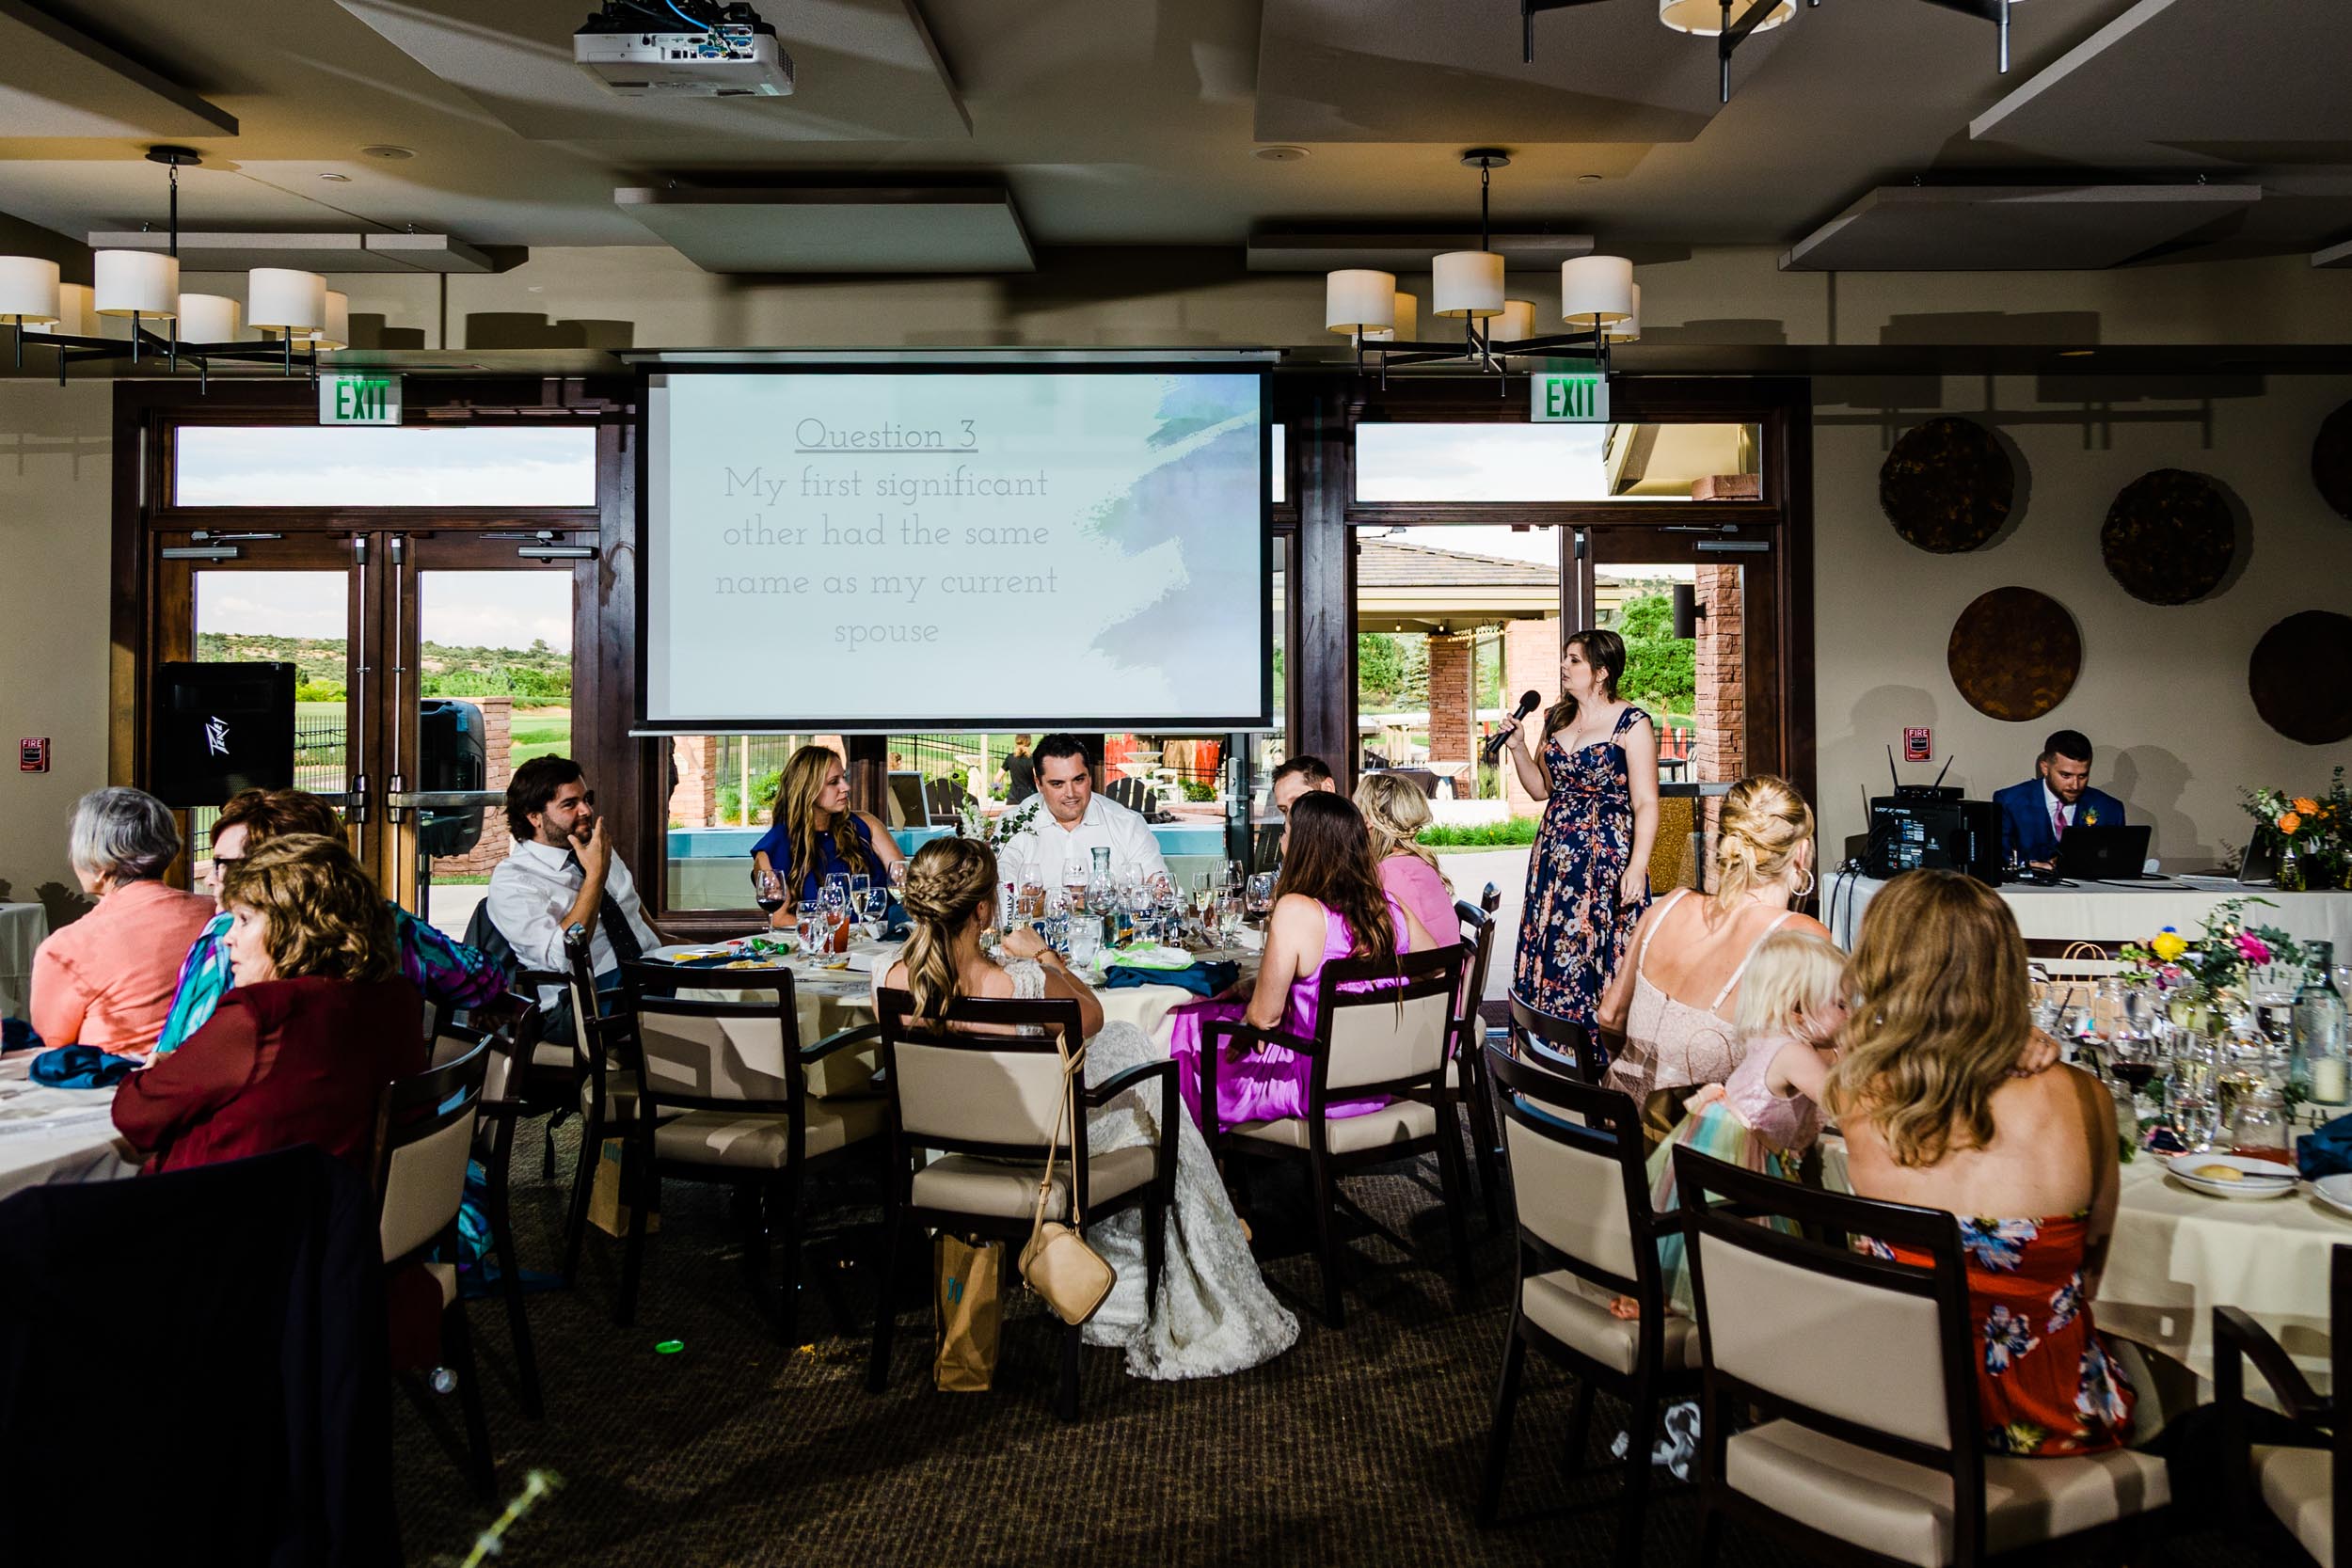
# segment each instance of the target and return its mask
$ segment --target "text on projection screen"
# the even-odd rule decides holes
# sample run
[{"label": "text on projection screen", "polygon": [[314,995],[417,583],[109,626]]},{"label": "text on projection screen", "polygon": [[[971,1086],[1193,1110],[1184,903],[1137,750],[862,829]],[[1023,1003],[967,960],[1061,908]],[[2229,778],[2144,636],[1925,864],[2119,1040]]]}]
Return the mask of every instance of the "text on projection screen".
[{"label": "text on projection screen", "polygon": [[936,720],[964,715],[1112,716],[1137,721],[1255,714],[1263,702],[1262,385],[1254,373],[680,374],[656,378],[649,404],[646,717],[651,723],[803,721],[866,727],[896,718]]}]

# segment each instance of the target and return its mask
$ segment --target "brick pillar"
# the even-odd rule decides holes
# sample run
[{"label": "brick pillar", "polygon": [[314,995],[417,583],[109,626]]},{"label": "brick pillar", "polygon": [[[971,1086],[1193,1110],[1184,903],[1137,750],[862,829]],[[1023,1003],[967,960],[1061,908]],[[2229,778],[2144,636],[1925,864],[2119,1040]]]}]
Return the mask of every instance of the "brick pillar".
[{"label": "brick pillar", "polygon": [[1473,642],[1470,635],[1431,634],[1426,637],[1429,726],[1429,766],[1437,774],[1454,778],[1456,797],[1468,797],[1475,751],[1474,692],[1472,654]]},{"label": "brick pillar", "polygon": [[667,807],[667,818],[682,826],[695,828],[713,826],[718,809],[717,776],[718,739],[713,736],[675,736],[672,754],[677,782]]},{"label": "brick pillar", "polygon": [[[1707,782],[1734,782],[1746,775],[1743,598],[1740,567],[1710,565],[1694,568],[1696,598],[1705,614],[1697,623],[1694,653],[1695,679],[1693,749],[1690,778]],[[1709,856],[1713,825],[1719,801],[1708,801]]]},{"label": "brick pillar", "polygon": [[[512,777],[512,698],[507,696],[466,698],[482,711],[485,733],[485,758],[484,789],[502,793]],[[432,874],[437,880],[457,876],[486,876],[507,856],[512,841],[503,811],[493,807],[485,809],[482,832],[474,847],[463,855],[435,858]]]},{"label": "brick pillar", "polygon": [[[1503,632],[1503,674],[1502,704],[1506,713],[1516,707],[1519,695],[1530,689],[1538,691],[1547,708],[1558,699],[1562,629],[1558,617],[1506,622]],[[1516,770],[1505,757],[1500,770],[1503,781],[1503,797],[1514,816],[1541,816],[1542,806],[1519,785]],[[1542,716],[1541,708],[1526,721],[1540,726]]]}]

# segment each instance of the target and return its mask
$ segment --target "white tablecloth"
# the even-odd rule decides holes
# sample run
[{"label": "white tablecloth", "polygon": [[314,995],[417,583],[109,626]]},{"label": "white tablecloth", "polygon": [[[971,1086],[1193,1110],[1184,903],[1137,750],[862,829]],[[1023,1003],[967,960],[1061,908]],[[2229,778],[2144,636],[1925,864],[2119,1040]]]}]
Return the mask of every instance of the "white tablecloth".
[{"label": "white tablecloth", "polygon": [[[2135,885],[2084,882],[2073,887],[2045,888],[2030,884],[2010,884],[1998,890],[2027,939],[2113,941],[2147,939],[2168,925],[2193,936],[2212,908],[2229,898],[2249,896],[2266,899],[2271,907],[2252,906],[2247,915],[2253,924],[2272,926],[2300,940],[2325,939],[2333,942],[2340,960],[2352,952],[2352,892],[2280,893],[2274,889],[2207,879],[2194,883],[2165,881]],[[1885,883],[1862,878],[1849,885],[1835,880],[1829,891],[1835,904],[1829,923],[1839,944],[1850,949],[1867,906]]]},{"label": "white tablecloth", "polygon": [[27,1187],[50,1183],[113,1180],[136,1174],[137,1163],[126,1145],[119,1144],[110,1117],[114,1090],[60,1090],[31,1084],[27,1076],[31,1055],[0,1062],[0,1198]]},{"label": "white tablecloth", "polygon": [[29,1006],[29,980],[35,951],[49,931],[44,907],[37,903],[0,903],[0,1017],[26,1018]]}]

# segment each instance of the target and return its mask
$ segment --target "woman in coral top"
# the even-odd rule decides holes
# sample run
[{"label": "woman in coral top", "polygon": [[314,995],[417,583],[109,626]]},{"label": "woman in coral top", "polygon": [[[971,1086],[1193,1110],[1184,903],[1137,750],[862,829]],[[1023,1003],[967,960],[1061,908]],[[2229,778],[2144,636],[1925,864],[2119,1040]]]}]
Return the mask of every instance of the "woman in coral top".
[{"label": "woman in coral top", "polygon": [[165,1024],[182,959],[214,913],[209,898],[164,885],[160,879],[179,854],[182,841],[171,813],[159,800],[139,790],[116,786],[91,792],[79,800],[72,823],[69,858],[82,889],[99,899],[95,910],[52,933],[36,952],[30,982],[31,1025],[48,1046],[87,1045],[115,1053],[142,1053],[153,1047]]}]

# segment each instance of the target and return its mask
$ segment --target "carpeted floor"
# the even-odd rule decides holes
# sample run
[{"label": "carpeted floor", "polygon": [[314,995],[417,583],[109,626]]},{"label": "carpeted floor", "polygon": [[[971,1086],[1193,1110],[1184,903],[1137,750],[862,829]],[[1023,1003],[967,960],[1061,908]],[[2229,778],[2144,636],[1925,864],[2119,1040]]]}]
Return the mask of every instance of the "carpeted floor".
[{"label": "carpeted floor", "polygon": [[[871,1290],[865,1269],[832,1263],[850,1321],[845,1333],[818,1290],[804,1291],[802,1346],[784,1347],[746,1283],[739,1231],[723,1188],[669,1182],[634,1328],[612,1324],[619,1246],[594,1231],[578,1290],[533,1294],[530,1315],[546,1392],[546,1418],[529,1422],[516,1402],[504,1313],[494,1301],[473,1306],[502,1499],[535,1467],[560,1475],[563,1486],[505,1536],[501,1565],[850,1563],[873,1568],[900,1563],[1606,1563],[1614,1558],[1613,1473],[1564,1476],[1568,1379],[1532,1361],[1501,1526],[1481,1531],[1470,1519],[1511,1275],[1508,1245],[1473,1222],[1478,1284],[1468,1299],[1375,1238],[1358,1243],[1346,1329],[1335,1333],[1303,1311],[1301,1342],[1277,1362],[1240,1376],[1181,1385],[1134,1381],[1114,1352],[1086,1353],[1080,1420],[1065,1426],[1049,1410],[1059,1340],[1032,1301],[1013,1303],[996,1389],[974,1396],[933,1391],[922,1278],[907,1292],[890,1389],[878,1398],[864,1391]],[[406,1400],[396,1402],[397,1490],[410,1563],[459,1563],[495,1511],[476,1507],[428,1420]],[[527,1268],[557,1266],[565,1183],[541,1180],[536,1123],[515,1164],[516,1220]],[[1298,1195],[1261,1177],[1256,1222],[1269,1276],[1295,1294],[1314,1289]],[[1431,1163],[1355,1181],[1365,1209],[1443,1256]],[[2265,1560],[2207,1519],[2190,1517],[2167,1534],[2158,1562],[2213,1568]],[[1698,1514],[1693,1497],[1654,1494],[1644,1546],[1646,1563],[1690,1561]],[[818,1224],[871,1220],[873,1190],[853,1181],[812,1192],[807,1208]],[[1802,1560],[1765,1543],[1733,1536],[1723,1557],[1734,1568]],[[1618,1411],[1603,1399],[1586,1463],[1605,1465]],[[871,1248],[871,1232],[850,1231],[837,1252]],[[570,1171],[570,1128],[558,1136],[559,1170]],[[455,1429],[454,1398],[428,1402]]]}]

